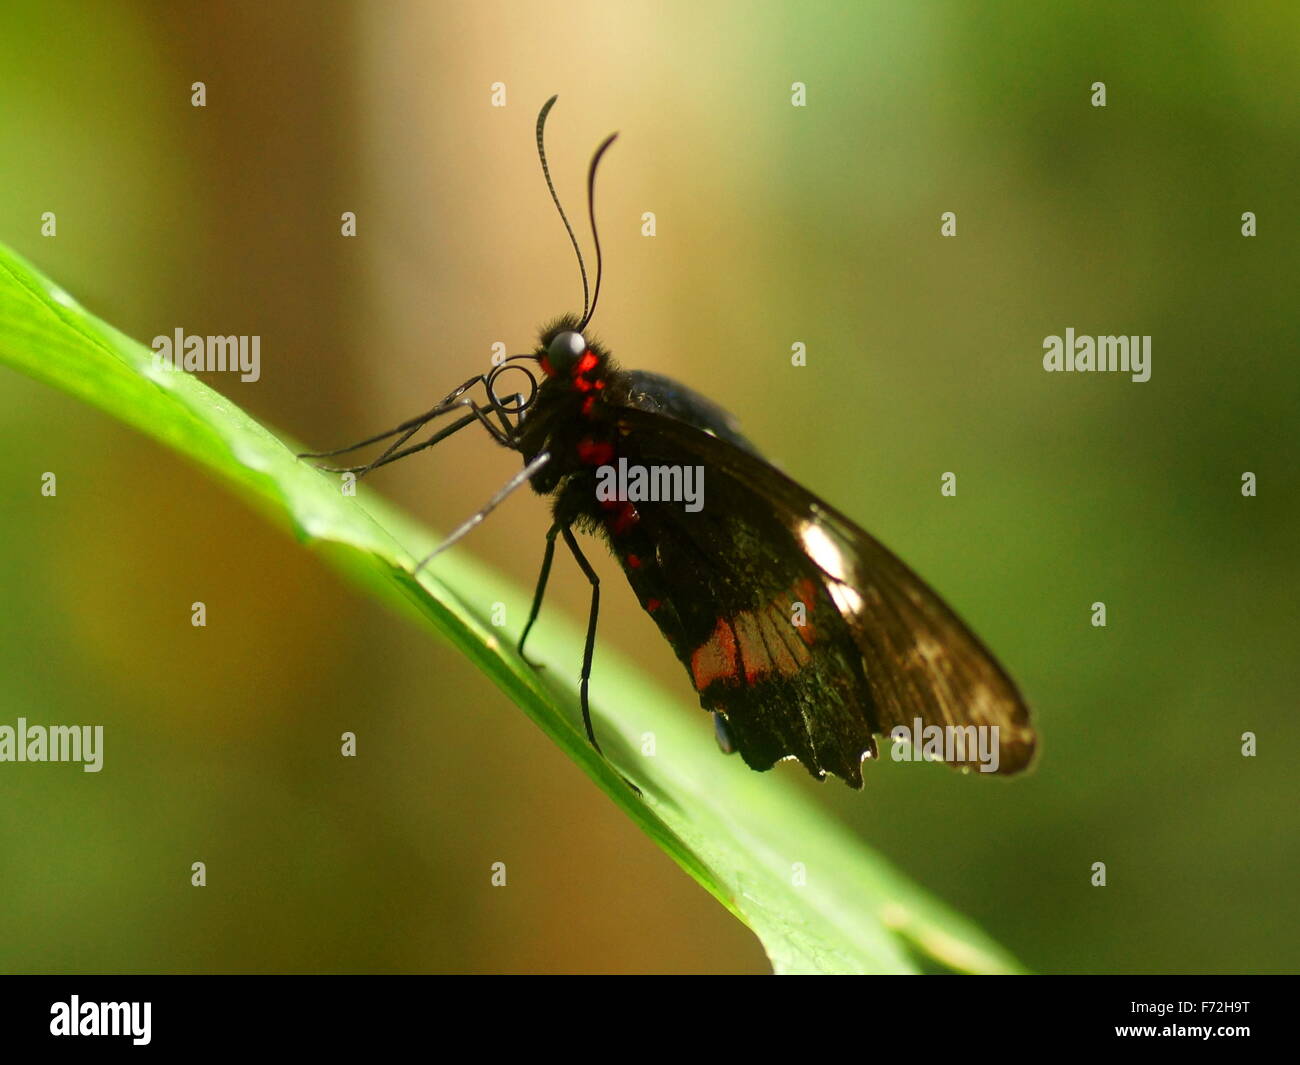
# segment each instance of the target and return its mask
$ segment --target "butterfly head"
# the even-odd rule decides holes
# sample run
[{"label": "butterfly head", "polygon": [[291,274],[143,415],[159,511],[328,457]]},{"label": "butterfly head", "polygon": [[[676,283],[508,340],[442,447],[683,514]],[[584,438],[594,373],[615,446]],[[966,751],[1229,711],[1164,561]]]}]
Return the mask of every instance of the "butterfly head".
[{"label": "butterfly head", "polygon": [[548,380],[566,382],[581,392],[604,387],[603,382],[609,366],[608,356],[599,343],[589,338],[582,329],[578,319],[567,314],[542,331],[539,346],[535,353],[539,365]]},{"label": "butterfly head", "polygon": [[573,329],[566,328],[556,333],[545,343],[544,351],[541,355],[541,365],[549,377],[564,377],[570,375],[587,351],[587,342],[581,333]]}]

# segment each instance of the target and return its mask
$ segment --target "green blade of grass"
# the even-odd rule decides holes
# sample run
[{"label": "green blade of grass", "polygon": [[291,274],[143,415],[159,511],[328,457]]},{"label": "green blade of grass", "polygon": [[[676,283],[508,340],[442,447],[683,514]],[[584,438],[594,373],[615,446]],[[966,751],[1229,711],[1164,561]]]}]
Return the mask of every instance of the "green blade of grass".
[{"label": "green blade of grass", "polygon": [[[697,706],[690,712],[602,648],[596,726],[611,760],[645,792],[640,799],[587,744],[577,723],[576,688],[554,679],[569,674],[576,631],[569,623],[547,618],[529,652],[553,667],[538,675],[466,603],[504,601],[511,617],[524,616],[529,597],[456,549],[414,578],[413,563],[435,544],[433,535],[372,495],[343,496],[339,480],[294,459],[295,448],[191,375],[156,366],[153,352],[94,317],[22,259],[0,245],[0,362],[80,398],[173,448],[231,484],[248,500],[367,589],[415,614],[469,656],[664,851],[759,936],[777,972],[911,973],[934,967],[960,972],[1018,973],[1018,964],[977,929],[912,884],[798,791],[779,771],[759,775],[717,752],[707,720]],[[654,733],[656,755],[642,755],[641,736]]]}]

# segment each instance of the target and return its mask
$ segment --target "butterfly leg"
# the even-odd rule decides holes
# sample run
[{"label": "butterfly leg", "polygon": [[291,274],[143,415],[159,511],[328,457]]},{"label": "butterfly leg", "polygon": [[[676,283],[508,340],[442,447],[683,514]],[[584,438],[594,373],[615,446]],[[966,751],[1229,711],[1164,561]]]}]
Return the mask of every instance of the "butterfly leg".
[{"label": "butterfly leg", "polygon": [[481,523],[500,503],[521,486],[529,482],[550,460],[551,454],[542,450],[527,465],[500,489],[476,512],[463,522],[444,539],[440,545],[424,557],[415,567],[412,572],[415,576],[432,560],[457,542]]},{"label": "butterfly leg", "polygon": [[348,473],[355,473],[362,476],[370,471],[431,447],[452,434],[473,423],[476,419],[475,414],[469,414],[437,432],[429,440],[399,450],[395,450],[413,434],[414,429],[401,438],[376,459],[364,465],[349,467],[333,467],[318,464],[317,468],[325,472]]},{"label": "butterfly leg", "polygon": [[[590,713],[588,690],[593,657],[599,604],[600,579],[580,549],[569,525],[559,525],[559,529],[576,561],[592,587],[592,596],[580,684],[580,698],[582,714],[587,736],[593,748],[604,758],[603,752],[596,739]],[[623,781],[639,797],[644,797],[641,789],[620,772]]]},{"label": "butterfly leg", "polygon": [[555,550],[555,540],[560,531],[561,526],[557,524],[552,526],[546,535],[546,546],[533,600],[528,617],[517,645],[517,652],[535,669],[542,668],[540,663],[535,663],[527,659],[524,653],[524,646],[531,629],[538,617],[548,581]]},{"label": "butterfly leg", "polygon": [[600,596],[600,583],[599,578],[581,550],[569,526],[561,526],[561,534],[583,573],[593,588],[587,633],[584,649],[580,686],[580,698],[583,720],[589,742],[597,752],[603,754],[595,735],[590,713],[588,690],[593,657]]},{"label": "butterfly leg", "polygon": [[325,451],[297,453],[296,458],[319,458],[330,457],[360,449],[408,430],[407,437],[429,421],[447,411],[462,394],[479,382],[485,380],[485,375],[477,375],[467,381],[449,394],[433,408],[426,412],[403,422],[391,429],[346,446]]},{"label": "butterfly leg", "polygon": [[[502,424],[506,435],[511,438],[517,431],[522,418],[520,414],[515,415],[516,421],[511,424],[508,411],[498,406],[494,406],[494,410],[499,420]],[[525,398],[522,393],[516,393],[510,398],[516,405],[516,409],[521,408]]]},{"label": "butterfly leg", "polygon": [[423,426],[424,421],[407,429],[375,459],[363,465],[345,467],[317,466],[321,471],[335,473],[355,473],[359,479],[377,468],[431,447],[476,421],[482,424],[497,443],[507,447],[513,446],[509,436],[491,422],[484,411],[472,400],[461,398],[439,412],[445,413],[456,407],[468,408],[469,413],[437,432],[429,439],[416,445],[398,450],[403,444]]}]

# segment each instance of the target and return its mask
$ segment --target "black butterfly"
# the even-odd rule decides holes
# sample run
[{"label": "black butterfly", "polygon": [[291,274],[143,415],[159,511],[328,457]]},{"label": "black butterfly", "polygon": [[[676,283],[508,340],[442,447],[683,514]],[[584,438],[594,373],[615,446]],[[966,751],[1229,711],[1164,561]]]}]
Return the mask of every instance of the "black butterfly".
[{"label": "black butterfly", "polygon": [[[704,708],[712,711],[720,745],[760,771],[793,756],[820,780],[829,772],[860,788],[862,759],[877,755],[874,735],[919,725],[994,728],[998,773],[1015,773],[1030,764],[1036,741],[1024,700],[992,655],[934,592],[873,537],[761,458],[726,412],[701,395],[661,375],[620,369],[602,346],[585,334],[599,295],[602,267],[594,213],[595,170],[615,136],[601,143],[588,170],[588,204],[598,267],[590,302],[582,253],[550,179],[542,133],[554,96],[541,109],[537,124],[538,150],[548,187],[578,256],[584,291],[584,314],[560,318],[543,331],[536,351],[511,358],[464,383],[428,412],[353,446],[303,457],[326,457],[397,437],[372,463],[333,471],[362,474],[429,447],[476,421],[525,460],[524,469],[419,566],[460,538],[524,481],[552,500],[553,516],[532,608],[518,643],[521,654],[545,593],[557,539],[562,539],[593,588],[581,677],[581,708],[588,739],[599,750],[589,711],[588,691],[600,595],[599,581],[574,536],[574,528],[604,537],[639,599],[688,671]],[[618,467],[652,472],[667,486],[702,470],[703,506],[608,491]],[[420,444],[402,446],[429,421],[459,411],[460,416]],[[498,396],[498,381],[510,370],[524,373],[527,391]],[[958,767],[978,764],[973,746],[945,759]],[[487,395],[483,403],[466,395],[481,383]]]}]

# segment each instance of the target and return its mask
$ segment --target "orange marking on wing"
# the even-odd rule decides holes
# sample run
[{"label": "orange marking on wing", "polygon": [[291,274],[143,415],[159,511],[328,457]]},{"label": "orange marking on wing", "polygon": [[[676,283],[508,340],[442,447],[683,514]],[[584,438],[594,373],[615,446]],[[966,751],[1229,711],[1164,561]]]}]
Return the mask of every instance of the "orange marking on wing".
[{"label": "orange marking on wing", "polygon": [[817,592],[816,586],[811,579],[805,578],[796,582],[794,586],[794,592],[798,599],[805,606],[805,625],[796,627],[805,645],[811,645],[816,639],[816,632],[811,620],[815,608]]},{"label": "orange marking on wing", "polygon": [[[772,601],[772,605],[768,609],[772,612],[781,641],[794,657],[794,661],[801,666],[814,657],[809,652],[809,645],[814,639],[813,634],[806,630],[812,628],[807,617],[811,609],[808,603],[794,597],[794,592],[780,592]],[[794,624],[794,606],[798,602],[803,608],[803,625]]]},{"label": "orange marking on wing", "polygon": [[808,649],[811,638],[804,636],[804,630],[810,626],[797,626],[793,624],[789,608],[783,610],[778,610],[777,627],[780,637],[796,663],[798,668],[810,662],[812,657]]},{"label": "orange marking on wing", "polygon": [[[697,691],[720,679],[742,679],[752,685],[768,674],[795,675],[813,658],[807,646],[815,640],[811,625],[795,626],[790,615],[796,599],[788,592],[782,592],[756,611],[742,611],[729,621],[720,619],[711,637],[692,654],[691,667]],[[809,614],[812,610],[816,588],[811,580],[802,580],[794,587]],[[798,629],[799,639],[789,632],[793,628]]]},{"label": "orange marking on wing", "polygon": [[773,606],[762,611],[757,617],[764,643],[776,671],[787,676],[797,674],[799,666],[784,639],[781,630],[788,627],[788,622],[781,614],[777,607]]},{"label": "orange marking on wing", "polygon": [[713,681],[736,677],[737,671],[737,652],[735,636],[731,627],[725,619],[720,619],[709,639],[692,653],[691,664],[692,677],[697,691],[704,691]]},{"label": "orange marking on wing", "polygon": [[772,663],[764,643],[756,616],[751,612],[741,612],[733,621],[746,680],[751,683],[764,673],[772,670]]}]

